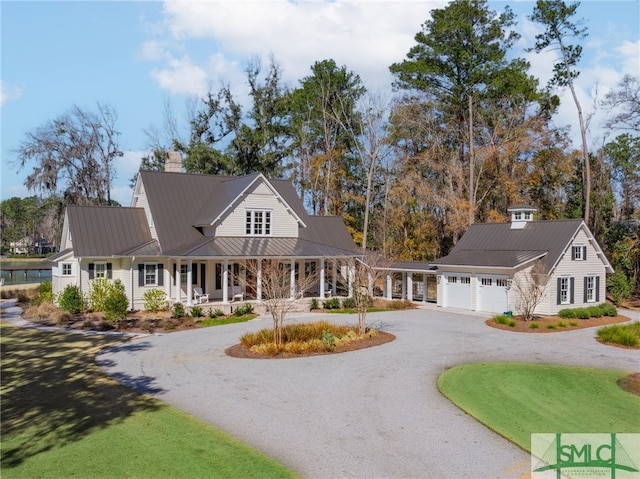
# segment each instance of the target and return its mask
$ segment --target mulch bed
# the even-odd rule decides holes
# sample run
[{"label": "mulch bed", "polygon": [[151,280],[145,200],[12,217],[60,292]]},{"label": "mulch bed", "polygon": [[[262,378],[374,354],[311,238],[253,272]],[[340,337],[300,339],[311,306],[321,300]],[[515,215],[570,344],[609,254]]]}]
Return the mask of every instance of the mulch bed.
[{"label": "mulch bed", "polygon": [[279,359],[314,356],[342,353],[381,345],[392,341],[396,339],[395,335],[382,331],[378,331],[377,335],[371,338],[353,341],[338,347],[331,351],[327,351],[304,354],[283,353],[273,356],[258,354],[251,351],[241,344],[237,344],[226,349],[225,353],[230,356],[238,358],[257,359]]},{"label": "mulch bed", "polygon": [[617,383],[622,389],[633,394],[640,396],[640,373],[635,373],[620,379]]},{"label": "mulch bed", "polygon": [[[626,316],[619,315],[615,317],[606,317],[583,319],[563,319],[557,316],[547,316],[531,321],[525,321],[516,316],[512,318],[516,325],[512,326],[496,323],[492,318],[485,322],[488,326],[499,329],[517,332],[530,333],[550,333],[594,327],[599,327],[612,324],[630,321]],[[539,327],[535,329],[530,328],[531,323],[538,323]],[[567,326],[563,327],[557,326],[560,321],[564,322]],[[551,329],[546,326],[556,324],[556,329]],[[575,326],[569,324],[570,322],[577,323]]]}]

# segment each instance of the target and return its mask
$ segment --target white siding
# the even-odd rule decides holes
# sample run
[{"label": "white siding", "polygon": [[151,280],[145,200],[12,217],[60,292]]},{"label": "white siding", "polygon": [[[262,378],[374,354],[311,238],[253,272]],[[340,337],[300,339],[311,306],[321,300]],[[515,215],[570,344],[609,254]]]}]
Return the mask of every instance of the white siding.
[{"label": "white siding", "polygon": [[260,183],[250,192],[243,196],[233,205],[233,209],[224,216],[216,229],[215,235],[220,236],[245,236],[246,218],[245,213],[247,209],[266,210],[271,210],[271,237],[298,237],[298,223],[295,217],[264,183]]},{"label": "white siding", "polygon": [[[553,273],[548,285],[548,293],[546,299],[545,304],[540,306],[540,314],[556,314],[560,309],[587,306],[605,302],[606,276],[605,266],[597,254],[596,250],[591,243],[584,231],[581,230],[569,247],[568,247]],[[564,276],[574,278],[574,304],[557,305],[557,279]],[[600,278],[599,283],[599,302],[584,303],[584,276],[597,276]],[[586,246],[587,255],[586,260],[572,260],[571,246]]]},{"label": "white siding", "polygon": [[139,187],[139,191],[134,197],[132,203],[132,207],[136,207],[143,208],[145,212],[150,229],[151,237],[156,240],[158,239],[156,230],[152,215],[149,206],[148,199],[145,192],[144,188],[144,184],[141,183]]}]

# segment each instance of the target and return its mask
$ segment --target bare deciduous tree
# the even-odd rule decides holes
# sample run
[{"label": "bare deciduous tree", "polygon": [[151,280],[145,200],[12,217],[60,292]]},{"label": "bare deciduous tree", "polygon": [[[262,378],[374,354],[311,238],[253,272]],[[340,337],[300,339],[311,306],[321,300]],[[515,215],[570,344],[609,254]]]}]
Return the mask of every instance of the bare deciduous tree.
[{"label": "bare deciduous tree", "polygon": [[348,274],[342,279],[348,287],[348,282],[352,283],[351,289],[358,313],[358,334],[363,335],[366,331],[366,317],[368,308],[371,307],[373,296],[373,288],[376,283],[387,274],[391,261],[379,254],[370,250],[366,250],[359,256],[347,261],[347,266]]},{"label": "bare deciduous tree", "polygon": [[280,258],[266,260],[248,261],[246,265],[247,277],[237,279],[246,286],[255,286],[249,282],[256,281],[256,288],[261,290],[262,299],[273,319],[273,333],[275,345],[282,345],[282,329],[286,316],[294,307],[296,299],[300,298],[307,291],[318,283],[318,274],[314,271],[303,272],[299,271],[292,279],[291,270],[292,264],[290,260]]},{"label": "bare deciduous tree", "polygon": [[117,116],[115,110],[108,105],[98,104],[98,112],[87,111],[75,106],[68,112],[30,132],[17,150],[17,158],[15,162],[19,170],[30,164],[34,164],[32,172],[25,181],[25,186],[32,191],[37,191],[47,196],[62,196],[66,204],[84,204],[91,203],[104,205],[111,203],[110,191],[115,172],[112,167],[115,159],[124,155],[117,145],[116,138],[120,133],[116,130]]},{"label": "bare deciduous tree", "polygon": [[549,278],[547,274],[542,273],[542,264],[539,260],[528,273],[518,275],[516,274],[511,285],[517,293],[516,312],[521,314],[524,320],[528,321],[533,319],[535,310],[545,297],[546,290]]}]

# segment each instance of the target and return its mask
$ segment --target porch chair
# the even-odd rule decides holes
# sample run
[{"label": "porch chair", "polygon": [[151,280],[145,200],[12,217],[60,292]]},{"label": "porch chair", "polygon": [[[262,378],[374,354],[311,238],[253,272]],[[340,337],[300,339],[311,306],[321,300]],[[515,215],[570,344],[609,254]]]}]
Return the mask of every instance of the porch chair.
[{"label": "porch chair", "polygon": [[202,288],[200,287],[197,287],[193,288],[194,299],[194,303],[197,304],[201,304],[207,302],[209,302],[209,294],[204,294]]},{"label": "porch chair", "polygon": [[244,293],[242,290],[241,286],[237,285],[233,286],[232,287],[232,301],[235,301],[237,297],[240,301],[243,301],[244,297]]}]

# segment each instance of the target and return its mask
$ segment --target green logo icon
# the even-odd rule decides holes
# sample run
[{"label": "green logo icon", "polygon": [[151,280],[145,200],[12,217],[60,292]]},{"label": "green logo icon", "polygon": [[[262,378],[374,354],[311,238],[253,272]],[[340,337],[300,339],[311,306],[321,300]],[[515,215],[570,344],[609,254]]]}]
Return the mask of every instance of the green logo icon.
[{"label": "green logo icon", "polygon": [[531,448],[532,456],[532,479],[574,477],[594,477],[615,479],[640,478],[640,470],[637,465],[640,460],[640,434],[591,434],[558,433],[554,434],[532,434]]}]

